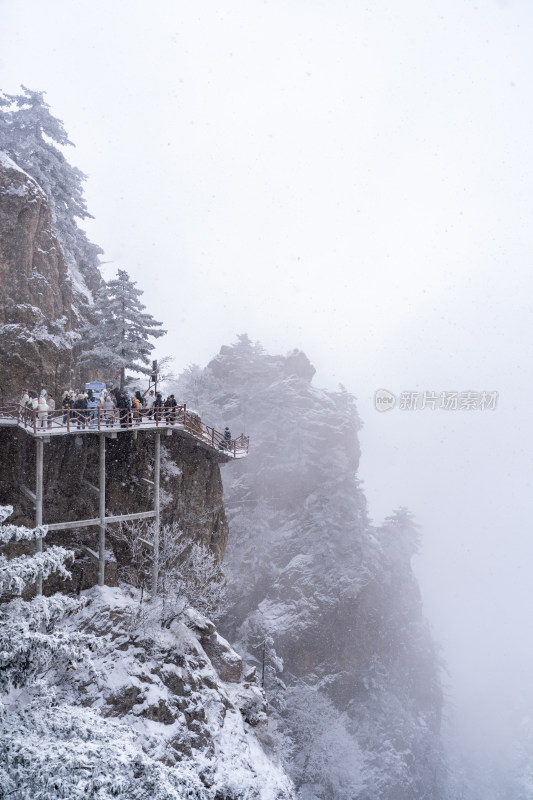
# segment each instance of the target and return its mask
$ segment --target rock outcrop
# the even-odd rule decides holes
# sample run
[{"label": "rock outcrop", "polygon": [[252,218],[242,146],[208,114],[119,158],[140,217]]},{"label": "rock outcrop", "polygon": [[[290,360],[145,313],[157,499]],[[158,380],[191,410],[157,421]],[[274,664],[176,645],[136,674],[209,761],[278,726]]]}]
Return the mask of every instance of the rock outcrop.
[{"label": "rock outcrop", "polygon": [[[86,607],[64,624],[94,635],[100,643],[90,668],[84,666],[55,676],[58,695],[72,704],[91,707],[107,717],[119,718],[141,738],[145,753],[179,770],[181,775],[198,777],[204,789],[190,796],[220,800],[290,800],[294,797],[292,785],[272,756],[268,755],[261,740],[268,738],[265,696],[253,675],[241,682],[232,670],[240,658],[216,632],[212,622],[191,609],[181,622],[175,621],[168,627],[161,627],[157,606],[141,604],[139,592],[104,587],[91,589],[85,596]],[[206,629],[218,638],[217,659],[211,658],[205,647]]]},{"label": "rock outcrop", "polygon": [[270,355],[243,335],[233,347],[225,347],[201,374],[185,373],[177,389],[183,393],[202,386],[197,410],[219,424],[224,420],[237,430],[244,423],[254,445],[249,457],[224,473],[230,533],[224,567],[228,580],[228,597],[218,627],[243,657],[263,672],[273,720],[290,740],[293,754],[289,768],[302,799],[423,800],[434,797],[440,759],[439,727],[442,701],[437,654],[423,617],[420,593],[410,563],[416,548],[416,530],[408,514],[401,510],[377,527],[368,518],[365,498],[357,474],[361,452],[357,434],[360,424],[353,397],[345,391],[329,392],[312,386],[313,367],[303,353],[295,351],[286,356]]},{"label": "rock outcrop", "polygon": [[72,285],[65,260],[53,229],[49,204],[44,193],[35,180],[22,170],[4,154],[0,153],[0,362],[2,374],[0,385],[0,403],[18,397],[23,384],[33,388],[44,386],[56,393],[70,382],[70,354],[74,337],[72,331]]}]

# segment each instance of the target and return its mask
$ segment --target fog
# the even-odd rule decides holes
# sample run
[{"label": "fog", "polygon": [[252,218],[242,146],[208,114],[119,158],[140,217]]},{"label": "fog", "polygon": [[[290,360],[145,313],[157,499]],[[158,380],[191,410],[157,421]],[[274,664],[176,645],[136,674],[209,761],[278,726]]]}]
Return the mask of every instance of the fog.
[{"label": "fog", "polygon": [[[533,12],[530,2],[409,1],[400,3],[285,1],[158,3],[57,0],[26,0],[1,7],[0,68],[3,90],[15,92],[21,84],[45,92],[53,114],[61,118],[76,148],[68,157],[88,175],[85,194],[94,219],[85,224],[90,237],[104,248],[105,276],[124,267],[143,290],[147,309],[169,329],[157,353],[175,355],[175,372],[192,362],[202,364],[243,331],[275,353],[301,347],[318,369],[314,383],[334,389],[339,382],[356,395],[363,422],[361,471],[372,517],[379,523],[395,506],[408,505],[422,529],[422,551],[415,564],[428,620],[448,667],[449,694],[456,716],[498,737],[504,712],[524,706],[533,659],[529,617],[533,602],[531,523],[531,259]],[[381,387],[392,392],[499,392],[495,410],[375,410],[373,393]]]}]

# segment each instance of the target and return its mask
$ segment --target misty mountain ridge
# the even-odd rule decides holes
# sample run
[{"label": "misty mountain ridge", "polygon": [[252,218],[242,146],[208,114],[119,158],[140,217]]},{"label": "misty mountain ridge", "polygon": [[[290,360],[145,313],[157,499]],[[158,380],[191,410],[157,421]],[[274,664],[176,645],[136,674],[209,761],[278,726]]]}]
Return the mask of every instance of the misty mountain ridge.
[{"label": "misty mountain ridge", "polygon": [[224,566],[228,582],[228,595],[219,626],[242,654],[262,671],[278,735],[290,744],[286,766],[303,798],[392,798],[399,800],[437,796],[441,758],[439,735],[442,700],[438,659],[423,616],[419,591],[409,563],[419,543],[416,528],[405,508],[393,513],[380,528],[372,525],[367,514],[365,497],[357,477],[360,454],[357,432],[361,425],[353,397],[347,391],[330,392],[312,387],[314,369],[303,352],[294,350],[286,356],[271,356],[244,334],[233,347],[224,347],[205,369],[188,368],[175,386],[181,396],[191,398],[199,413],[236,428],[245,425],[253,443],[248,459],[223,477],[230,532]]}]

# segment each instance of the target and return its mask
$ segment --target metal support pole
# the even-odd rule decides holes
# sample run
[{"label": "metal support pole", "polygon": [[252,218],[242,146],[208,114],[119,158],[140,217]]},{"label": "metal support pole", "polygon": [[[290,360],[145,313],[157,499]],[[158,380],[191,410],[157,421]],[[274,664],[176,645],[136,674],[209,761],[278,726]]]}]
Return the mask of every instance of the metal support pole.
[{"label": "metal support pole", "polygon": [[[36,440],[36,505],[35,520],[36,526],[42,525],[43,519],[43,476],[44,444],[41,438]],[[38,595],[42,594],[42,574],[38,575],[36,589]],[[43,548],[43,540],[41,536],[36,540],[37,546],[37,552],[42,552]]]},{"label": "metal support pole", "polygon": [[98,585],[103,587],[105,574],[105,532],[106,528],[105,517],[105,434],[100,432],[99,437],[99,516],[100,520],[99,531],[99,562]]},{"label": "metal support pole", "polygon": [[157,595],[159,560],[159,545],[160,523],[160,441],[161,435],[158,430],[155,435],[154,472],[154,509],[155,513],[154,526],[153,570],[152,571],[152,598]]}]

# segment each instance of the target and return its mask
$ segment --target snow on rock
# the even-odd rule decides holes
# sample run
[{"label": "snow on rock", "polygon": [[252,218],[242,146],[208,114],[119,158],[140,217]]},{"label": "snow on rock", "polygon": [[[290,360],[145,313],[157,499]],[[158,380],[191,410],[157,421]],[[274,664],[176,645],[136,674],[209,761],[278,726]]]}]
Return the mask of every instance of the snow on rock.
[{"label": "snow on rock", "polygon": [[116,718],[129,727],[147,755],[179,773],[198,775],[206,794],[193,796],[221,800],[290,800],[294,797],[292,785],[282,769],[266,751],[258,737],[266,727],[265,698],[254,677],[246,683],[237,682],[241,671],[241,659],[216,632],[212,623],[192,608],[187,609],[183,622],[174,620],[168,628],[162,628],[157,612],[148,603],[140,604],[140,594],[129,588],[95,587],[85,593],[86,607],[66,624],[94,634],[101,643],[100,651],[91,658],[93,663],[63,676],[59,692],[65,702],[90,708],[107,718]]},{"label": "snow on rock", "polygon": [[210,634],[204,634],[201,638],[201,642],[204,649],[221,680],[228,682],[239,682],[242,674],[242,659],[231,647],[228,642],[215,631]]},{"label": "snow on rock", "polygon": [[422,616],[420,594],[409,562],[416,549],[416,536],[410,516],[399,511],[378,528],[368,519],[365,497],[357,476],[360,448],[357,433],[361,425],[353,397],[343,389],[333,392],[311,386],[314,369],[302,351],[293,351],[286,356],[267,354],[261,346],[242,334],[231,348],[225,345],[205,369],[189,367],[172,389],[182,397],[193,397],[197,410],[217,427],[227,425],[251,435],[250,456],[223,473],[230,532],[223,567],[227,580],[225,611],[217,625],[237,651],[261,673],[270,708],[269,724],[280,752],[291,754],[287,767],[297,786],[299,800],[371,800],[420,800],[431,796],[440,755],[438,735],[442,697],[435,650]]},{"label": "snow on rock", "polygon": [[[0,150],[0,166],[7,170],[12,170],[20,173],[26,178],[25,183],[31,183],[35,185],[39,190],[44,195],[43,191],[36,180],[33,178],[24,170],[12,159],[5,152]],[[18,188],[24,188],[23,186]]]},{"label": "snow on rock", "polygon": [[72,341],[68,341],[72,328],[72,289],[66,262],[52,227],[50,207],[47,197],[36,181],[4,154],[0,160],[0,283],[5,293],[4,302],[0,308],[0,325],[2,329],[0,356],[5,373],[1,388],[7,400],[19,393],[21,385],[34,378],[50,383],[64,372],[64,380],[69,381],[68,362],[58,350],[72,347]]},{"label": "snow on rock", "polygon": [[184,614],[191,626],[192,626],[203,634],[211,635],[215,630],[215,624],[205,616],[195,609],[191,607],[185,609]]}]

